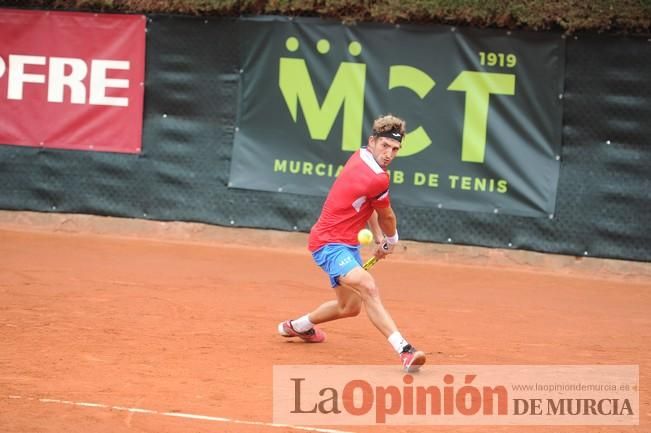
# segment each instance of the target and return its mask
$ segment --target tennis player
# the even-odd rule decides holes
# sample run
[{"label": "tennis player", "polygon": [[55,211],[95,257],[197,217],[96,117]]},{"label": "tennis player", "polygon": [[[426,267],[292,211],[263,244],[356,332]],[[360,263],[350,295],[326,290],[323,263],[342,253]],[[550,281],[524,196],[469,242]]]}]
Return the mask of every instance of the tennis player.
[{"label": "tennis player", "polygon": [[363,305],[369,318],[374,325],[387,339],[399,356],[405,371],[410,372],[418,370],[426,361],[425,353],[417,350],[404,339],[381,300],[378,287],[372,275],[363,268],[357,233],[368,224],[376,242],[374,254],[380,260],[393,252],[399,240],[395,215],[390,204],[388,167],[400,150],[405,132],[405,121],[389,114],[376,119],[366,147],[362,147],[351,156],[333,185],[325,201],[322,211],[309,236],[309,248],[315,261],[328,275],[337,299],[325,302],[310,313],[296,319],[284,321],[278,325],[278,333],[284,337],[297,337],[306,342],[319,343],[325,340],[326,334],[314,325],[358,315]]}]

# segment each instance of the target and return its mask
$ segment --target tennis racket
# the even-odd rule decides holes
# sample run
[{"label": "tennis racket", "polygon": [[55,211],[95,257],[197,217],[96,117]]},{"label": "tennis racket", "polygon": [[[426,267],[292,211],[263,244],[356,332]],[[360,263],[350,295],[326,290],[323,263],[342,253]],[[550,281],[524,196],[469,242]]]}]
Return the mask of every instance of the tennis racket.
[{"label": "tennis racket", "polygon": [[368,270],[374,265],[377,263],[378,259],[374,256],[371,257],[371,258],[366,261],[363,265],[363,269]]}]

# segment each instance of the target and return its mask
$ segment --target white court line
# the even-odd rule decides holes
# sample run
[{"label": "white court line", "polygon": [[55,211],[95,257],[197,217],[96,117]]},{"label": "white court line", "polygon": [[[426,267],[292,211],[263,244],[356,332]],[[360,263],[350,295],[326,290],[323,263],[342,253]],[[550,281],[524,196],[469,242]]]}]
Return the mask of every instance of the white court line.
[{"label": "white court line", "polygon": [[108,408],[108,406],[103,404],[91,403],[80,402],[76,402],[75,405],[85,407],[105,408]]},{"label": "white court line", "polygon": [[129,408],[118,406],[113,406],[108,408],[120,411],[127,411],[133,413],[156,414],[160,412],[151,410],[135,408]]},{"label": "white court line", "polygon": [[133,413],[151,414],[169,417],[227,423],[270,427],[281,428],[322,433],[353,433],[346,431],[293,425],[241,420],[231,418],[219,417],[178,412],[162,412],[154,410],[139,408],[133,408],[118,406],[113,406],[99,403],[83,402],[78,402],[67,400],[44,398],[38,398],[25,397],[14,395],[8,395],[8,399],[22,399],[44,403],[62,404],[88,408],[99,408],[120,411],[125,411]]}]

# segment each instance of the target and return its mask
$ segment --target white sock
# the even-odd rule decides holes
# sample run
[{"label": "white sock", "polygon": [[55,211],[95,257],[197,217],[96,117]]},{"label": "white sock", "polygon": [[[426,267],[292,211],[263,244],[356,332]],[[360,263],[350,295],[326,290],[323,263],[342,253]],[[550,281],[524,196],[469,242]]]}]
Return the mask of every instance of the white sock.
[{"label": "white sock", "polygon": [[394,349],[398,354],[402,353],[404,347],[408,345],[409,344],[397,330],[388,337],[389,344],[390,343]]},{"label": "white sock", "polygon": [[300,333],[308,331],[313,328],[314,324],[309,320],[309,316],[307,314],[295,320],[291,320],[291,324],[295,331],[300,332]]}]

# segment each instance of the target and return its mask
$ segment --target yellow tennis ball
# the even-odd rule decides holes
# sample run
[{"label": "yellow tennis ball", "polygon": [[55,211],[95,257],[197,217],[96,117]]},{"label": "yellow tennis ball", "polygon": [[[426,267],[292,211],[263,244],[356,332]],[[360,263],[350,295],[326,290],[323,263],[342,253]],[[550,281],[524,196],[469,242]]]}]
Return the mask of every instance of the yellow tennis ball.
[{"label": "yellow tennis ball", "polygon": [[367,245],[373,242],[374,236],[373,238],[373,234],[369,229],[363,228],[365,229],[360,230],[357,237],[359,242],[364,245]]}]

